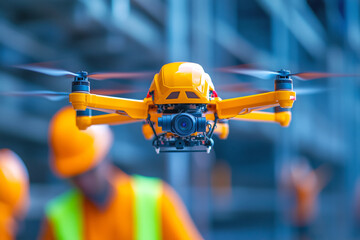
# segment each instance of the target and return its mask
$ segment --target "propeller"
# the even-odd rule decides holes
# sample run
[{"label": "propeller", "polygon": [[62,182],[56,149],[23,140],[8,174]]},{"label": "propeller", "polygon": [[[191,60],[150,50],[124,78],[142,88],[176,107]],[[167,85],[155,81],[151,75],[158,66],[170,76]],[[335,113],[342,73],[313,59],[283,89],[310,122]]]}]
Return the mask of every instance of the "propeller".
[{"label": "propeller", "polygon": [[217,91],[232,92],[247,92],[256,91],[256,89],[251,85],[253,84],[247,83],[234,83],[230,84],[225,84],[217,85],[216,88]]},{"label": "propeller", "polygon": [[52,101],[59,101],[64,99],[68,97],[69,95],[69,93],[65,92],[45,91],[40,90],[38,91],[16,91],[4,92],[0,92],[0,96],[6,96],[25,97],[42,97]]},{"label": "propeller", "polygon": [[[218,91],[243,93],[248,92],[254,92],[258,94],[261,93],[266,93],[270,92],[270,91],[253,87],[251,84],[247,83],[236,83],[234,84],[223,84],[219,86],[216,87],[217,92]],[[313,88],[298,88],[294,89],[297,95],[306,95],[317,94],[325,92],[331,90],[327,88],[315,87],[311,87]]]},{"label": "propeller", "polygon": [[97,73],[89,74],[88,77],[95,80],[99,80],[116,79],[128,79],[141,78],[151,76],[155,75],[154,74],[153,72],[108,72],[106,73]]},{"label": "propeller", "polygon": [[69,71],[65,70],[50,68],[38,65],[18,65],[14,67],[18,68],[28,70],[41,73],[52,76],[79,76],[75,73],[73,73]]},{"label": "propeller", "polygon": [[138,90],[132,89],[96,89],[89,91],[93,94],[106,95],[117,95],[130,93],[145,92],[149,90],[139,89]]},{"label": "propeller", "polygon": [[224,69],[220,69],[220,71],[225,72],[239,74],[246,75],[259,78],[262,79],[273,79],[278,75],[280,75],[276,72],[268,71],[264,70],[252,69],[234,68],[222,68]]},{"label": "propeller", "polygon": [[296,95],[306,95],[319,94],[332,90],[328,88],[317,88],[313,87],[315,88],[298,88],[295,90],[294,90],[296,93]]},{"label": "propeller", "polygon": [[[150,76],[152,76],[155,74],[152,72],[106,72],[102,73],[97,73],[87,74],[87,77],[96,80],[117,79],[129,79],[142,78]],[[83,77],[83,75],[82,75],[65,70],[47,67],[48,66],[44,66],[37,64],[30,64],[26,65],[20,65],[14,66],[17,68],[31,71],[45,74],[51,76],[74,76]]]},{"label": "propeller", "polygon": [[337,77],[356,77],[360,75],[358,74],[344,74],[338,73],[316,72],[307,72],[293,73],[293,74],[288,71],[284,70],[276,71],[278,72],[244,67],[235,66],[233,67],[229,67],[219,68],[218,71],[238,74],[252,76],[252,77],[256,77],[262,79],[272,79],[272,80],[277,76],[283,76],[281,77],[291,76],[295,78],[296,79],[304,81],[324,78]]},{"label": "propeller", "polygon": [[[68,98],[70,92],[61,92],[42,90],[36,90],[34,91],[18,91],[0,92],[0,96],[4,96],[23,97],[40,97],[53,101],[59,101]],[[124,89],[99,89],[91,90],[92,95],[93,94],[106,95],[119,95],[129,93],[142,92],[146,92],[146,90],[142,89],[134,90],[136,89],[126,89],[122,88]]]}]

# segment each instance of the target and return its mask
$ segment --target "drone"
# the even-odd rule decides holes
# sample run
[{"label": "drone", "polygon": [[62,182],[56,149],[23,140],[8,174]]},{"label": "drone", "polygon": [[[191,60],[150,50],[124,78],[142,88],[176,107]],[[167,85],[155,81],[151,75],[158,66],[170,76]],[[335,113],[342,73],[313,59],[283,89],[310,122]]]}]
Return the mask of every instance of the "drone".
[{"label": "drone", "polygon": [[[72,82],[71,93],[61,93],[46,91],[42,92],[16,93],[11,95],[30,95],[50,97],[63,96],[68,96],[70,102],[77,113],[76,118],[76,124],[80,130],[84,130],[91,126],[100,124],[117,125],[139,122],[143,122],[142,130],[145,138],[151,140],[156,153],[167,152],[210,152],[214,145],[214,134],[218,135],[220,139],[226,139],[229,133],[229,120],[272,122],[277,123],[284,127],[290,126],[291,118],[291,109],[296,99],[296,93],[293,88],[293,78],[304,80],[335,76],[328,73],[306,73],[292,74],[287,70],[282,70],[275,72],[254,69],[224,68],[223,72],[236,73],[274,80],[274,91],[264,92],[247,96],[225,99],[220,98],[210,77],[199,64],[190,62],[175,62],[164,65],[154,76],[146,97],[140,100],[95,94],[90,90],[90,79],[101,80],[109,78],[126,78],[139,77],[136,73],[121,74],[111,73],[105,74],[89,74],[83,71],[77,73],[35,66],[26,66],[21,68],[56,76],[69,75],[74,77]],[[91,110],[103,111],[103,114],[93,116]],[[263,111],[270,108],[274,108],[274,112]]]}]

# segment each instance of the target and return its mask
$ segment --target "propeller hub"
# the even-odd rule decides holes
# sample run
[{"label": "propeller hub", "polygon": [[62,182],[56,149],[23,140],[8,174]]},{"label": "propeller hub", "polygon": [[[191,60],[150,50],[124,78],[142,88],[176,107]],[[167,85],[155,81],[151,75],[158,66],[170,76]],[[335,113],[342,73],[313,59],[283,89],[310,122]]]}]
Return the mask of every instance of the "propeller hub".
[{"label": "propeller hub", "polygon": [[73,82],[72,83],[72,92],[84,92],[89,93],[90,91],[90,83],[88,80],[88,73],[85,71],[79,71],[74,78]]},{"label": "propeller hub", "polygon": [[82,79],[84,80],[87,79],[88,75],[89,74],[85,71],[81,71],[77,73],[76,74],[75,79],[79,80],[83,80]]},{"label": "propeller hub", "polygon": [[282,70],[278,71],[279,75],[277,75],[277,79],[290,78],[290,72],[289,70],[281,69]]}]

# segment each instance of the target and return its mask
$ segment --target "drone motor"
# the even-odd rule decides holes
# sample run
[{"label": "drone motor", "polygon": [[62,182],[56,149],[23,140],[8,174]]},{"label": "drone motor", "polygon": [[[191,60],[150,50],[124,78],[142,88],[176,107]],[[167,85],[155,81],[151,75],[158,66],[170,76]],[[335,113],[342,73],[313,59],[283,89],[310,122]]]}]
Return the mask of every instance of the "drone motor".
[{"label": "drone motor", "polygon": [[276,75],[275,82],[275,91],[280,90],[293,90],[293,81],[291,78],[291,76],[290,71],[282,69],[283,70],[278,71],[278,74],[280,75]]}]

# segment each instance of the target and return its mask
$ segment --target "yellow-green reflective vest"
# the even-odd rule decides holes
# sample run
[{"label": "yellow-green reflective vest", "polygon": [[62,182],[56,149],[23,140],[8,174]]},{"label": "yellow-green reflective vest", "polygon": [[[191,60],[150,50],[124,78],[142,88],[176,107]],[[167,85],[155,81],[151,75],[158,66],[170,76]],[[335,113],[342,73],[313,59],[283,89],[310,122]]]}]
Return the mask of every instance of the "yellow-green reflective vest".
[{"label": "yellow-green reflective vest", "polygon": [[[134,223],[134,232],[135,240],[161,240],[161,225],[159,201],[158,202],[161,192],[161,183],[158,179],[140,176],[137,175],[132,177],[132,182],[135,194]],[[54,234],[57,240],[85,240],[83,236],[83,227],[82,198],[81,194],[77,190],[72,190],[52,200],[46,207],[46,214],[54,229]]]}]

